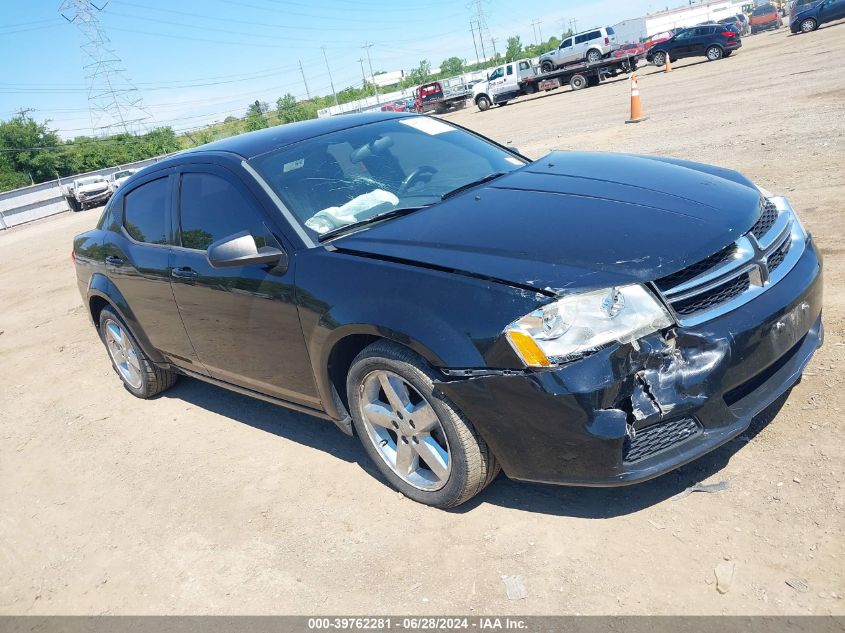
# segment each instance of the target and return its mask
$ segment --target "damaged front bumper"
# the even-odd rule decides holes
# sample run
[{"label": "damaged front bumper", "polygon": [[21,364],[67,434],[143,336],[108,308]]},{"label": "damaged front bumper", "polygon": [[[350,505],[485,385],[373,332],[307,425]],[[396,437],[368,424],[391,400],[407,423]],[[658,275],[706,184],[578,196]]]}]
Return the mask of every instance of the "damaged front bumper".
[{"label": "damaged front bumper", "polygon": [[643,338],[635,345],[619,345],[604,349],[590,357],[558,369],[517,374],[500,372],[442,381],[438,388],[459,406],[486,441],[510,478],[547,483],[592,486],[624,485],[653,478],[705,454],[743,432],[757,415],[793,386],[823,339],[821,261],[810,239],[801,258],[785,277],[742,307],[694,327],[680,327]]}]

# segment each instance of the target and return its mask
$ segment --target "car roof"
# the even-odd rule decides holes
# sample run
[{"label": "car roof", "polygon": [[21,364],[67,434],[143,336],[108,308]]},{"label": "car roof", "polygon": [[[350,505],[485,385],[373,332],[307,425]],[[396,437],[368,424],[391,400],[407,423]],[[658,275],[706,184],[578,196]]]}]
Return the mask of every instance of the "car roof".
[{"label": "car roof", "polygon": [[386,120],[410,117],[419,115],[412,113],[376,112],[336,116],[280,125],[227,138],[181,152],[177,155],[181,157],[208,152],[229,152],[248,159],[273,150],[319,136],[367,124]]}]

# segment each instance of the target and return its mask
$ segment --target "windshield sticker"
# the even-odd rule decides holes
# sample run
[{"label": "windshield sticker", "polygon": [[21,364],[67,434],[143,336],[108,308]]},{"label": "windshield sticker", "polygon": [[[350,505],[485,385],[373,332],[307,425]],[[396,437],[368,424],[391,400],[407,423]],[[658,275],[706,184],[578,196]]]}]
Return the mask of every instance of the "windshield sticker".
[{"label": "windshield sticker", "polygon": [[284,164],[283,173],[287,173],[294,170],[304,167],[304,159],[300,159],[295,161]]},{"label": "windshield sticker", "polygon": [[402,119],[398,122],[400,123],[416,129],[430,135],[437,135],[446,132],[454,131],[454,128],[442,122],[432,118],[421,117],[419,118],[412,118]]},{"label": "windshield sticker", "polygon": [[514,165],[521,166],[525,163],[516,158],[511,156],[508,156],[504,159],[508,162]]}]

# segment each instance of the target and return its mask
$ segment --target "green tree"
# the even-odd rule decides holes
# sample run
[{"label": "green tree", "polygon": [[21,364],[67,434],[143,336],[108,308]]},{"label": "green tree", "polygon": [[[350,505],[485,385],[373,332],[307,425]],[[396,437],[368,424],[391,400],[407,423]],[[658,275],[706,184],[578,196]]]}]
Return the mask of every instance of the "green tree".
[{"label": "green tree", "polygon": [[441,76],[448,77],[459,75],[464,72],[464,62],[459,57],[454,56],[444,60],[441,64],[440,69]]},{"label": "green tree", "polygon": [[262,103],[257,100],[250,104],[247,111],[245,123],[245,127],[246,131],[253,131],[263,129],[269,127],[269,124],[265,115],[266,110],[264,110]]},{"label": "green tree", "polygon": [[289,123],[304,120],[311,118],[308,111],[303,103],[298,102],[292,94],[288,93],[281,97],[277,101],[277,112],[280,122],[285,123]]},{"label": "green tree", "polygon": [[518,36],[514,36],[507,39],[506,61],[514,61],[522,57],[523,49],[520,37]]},{"label": "green tree", "polygon": [[407,77],[408,85],[416,85],[426,83],[431,77],[431,63],[427,60],[420,60],[418,67],[412,70]]}]

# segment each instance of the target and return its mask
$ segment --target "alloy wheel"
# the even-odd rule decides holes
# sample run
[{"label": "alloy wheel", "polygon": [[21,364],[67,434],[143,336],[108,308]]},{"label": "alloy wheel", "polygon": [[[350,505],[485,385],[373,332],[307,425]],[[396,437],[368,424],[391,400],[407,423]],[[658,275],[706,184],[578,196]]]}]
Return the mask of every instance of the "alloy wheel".
[{"label": "alloy wheel", "polygon": [[710,48],[707,52],[707,56],[709,60],[714,61],[719,60],[722,56],[722,52],[720,48],[715,46]]},{"label": "alloy wheel", "polygon": [[105,339],[107,348],[116,368],[125,382],[134,389],[140,389],[143,383],[143,376],[139,359],[136,351],[131,341],[121,325],[112,319],[108,319],[105,324]]},{"label": "alloy wheel", "polygon": [[801,31],[805,33],[811,32],[816,29],[816,24],[814,20],[810,19],[805,19],[801,24]]},{"label": "alloy wheel", "polygon": [[587,61],[590,63],[596,63],[601,61],[601,52],[594,50],[590,50],[587,55]]},{"label": "alloy wheel", "polygon": [[361,415],[368,439],[373,445],[381,458],[397,476],[409,484],[421,490],[430,491],[438,490],[446,485],[450,475],[452,462],[449,445],[444,429],[433,407],[415,388],[397,374],[384,370],[375,370],[366,375],[361,385]]}]

